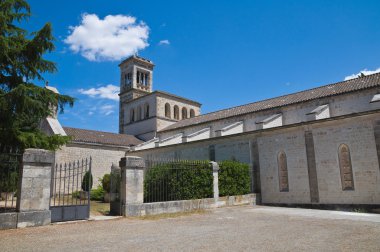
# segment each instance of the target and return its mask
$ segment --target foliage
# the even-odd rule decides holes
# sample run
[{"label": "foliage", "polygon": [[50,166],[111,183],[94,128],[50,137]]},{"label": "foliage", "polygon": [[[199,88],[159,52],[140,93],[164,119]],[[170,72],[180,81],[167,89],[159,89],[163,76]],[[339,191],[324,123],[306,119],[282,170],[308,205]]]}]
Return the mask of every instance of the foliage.
[{"label": "foliage", "polygon": [[104,174],[103,178],[101,179],[102,187],[105,192],[110,193],[111,181],[111,175],[109,174]]},{"label": "foliage", "polygon": [[92,174],[88,171],[84,174],[81,186],[82,190],[87,192],[92,188],[93,184],[93,178]]},{"label": "foliage", "polygon": [[228,160],[226,161],[219,162],[219,166],[220,168],[218,177],[219,179],[219,192],[220,196],[242,195],[250,192],[250,178],[249,165],[241,162]]},{"label": "foliage", "polygon": [[79,199],[80,197],[80,192],[79,191],[76,191],[72,192],[72,197],[75,198]]},{"label": "foliage", "polygon": [[179,161],[177,162],[171,162],[158,164],[149,169],[146,174],[144,182],[144,202],[152,202],[165,201],[209,198],[213,196],[213,180],[212,169],[207,161]]},{"label": "foliage", "polygon": [[90,199],[92,200],[103,201],[104,197],[104,195],[105,191],[104,191],[102,186],[101,185],[97,185],[99,186],[95,189],[92,189],[90,192]]},{"label": "foliage", "polygon": [[45,88],[36,85],[32,82],[38,81],[44,83],[45,81],[43,74],[56,72],[56,64],[43,58],[43,54],[52,52],[54,48],[51,23],[47,23],[38,31],[31,33],[17,26],[23,21],[27,21],[31,14],[29,4],[24,0],[4,0],[0,2],[0,119],[0,141],[4,144],[10,146],[16,146],[23,149],[28,148],[40,148],[54,150],[69,141],[68,137],[52,135],[51,137],[43,133],[39,128],[41,120],[52,114],[52,107],[58,108],[62,112],[66,104],[73,105],[74,99],[68,96],[57,94]]},{"label": "foliage", "polygon": [[16,171],[14,171],[8,174],[2,174],[6,176],[8,177],[6,177],[0,176],[0,192],[15,192],[17,191],[18,183],[18,172]]}]

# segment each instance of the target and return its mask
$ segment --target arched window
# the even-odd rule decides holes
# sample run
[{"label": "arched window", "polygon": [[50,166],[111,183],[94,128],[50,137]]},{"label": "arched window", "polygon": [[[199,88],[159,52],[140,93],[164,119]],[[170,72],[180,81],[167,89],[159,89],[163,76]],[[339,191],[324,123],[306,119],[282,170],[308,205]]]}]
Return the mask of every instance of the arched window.
[{"label": "arched window", "polygon": [[135,110],[133,107],[130,111],[130,122],[134,122],[135,120]]},{"label": "arched window", "polygon": [[137,109],[137,120],[136,118],[137,121],[141,120],[142,110],[141,106],[140,105]]},{"label": "arched window", "polygon": [[187,109],[188,108],[184,107],[182,109],[182,119],[186,119],[187,117]]},{"label": "arched window", "polygon": [[170,118],[171,118],[171,112],[170,105],[171,104],[167,103],[165,105],[165,117]]},{"label": "arched window", "polygon": [[144,111],[145,119],[149,118],[150,116],[150,111],[149,104],[146,103],[144,107]]},{"label": "arched window", "polygon": [[176,104],[174,107],[174,119],[179,120],[179,108]]},{"label": "arched window", "polygon": [[340,172],[342,185],[342,190],[354,190],[354,181],[352,169],[352,165],[351,160],[349,147],[345,144],[341,144],[339,147],[338,153],[339,161]]},{"label": "arched window", "polygon": [[279,186],[280,192],[288,192],[289,190],[288,174],[287,163],[287,158],[285,152],[281,151],[281,153],[280,151],[277,158],[278,168],[279,182]]},{"label": "arched window", "polygon": [[190,109],[190,118],[191,118],[195,117],[195,113],[194,109]]}]

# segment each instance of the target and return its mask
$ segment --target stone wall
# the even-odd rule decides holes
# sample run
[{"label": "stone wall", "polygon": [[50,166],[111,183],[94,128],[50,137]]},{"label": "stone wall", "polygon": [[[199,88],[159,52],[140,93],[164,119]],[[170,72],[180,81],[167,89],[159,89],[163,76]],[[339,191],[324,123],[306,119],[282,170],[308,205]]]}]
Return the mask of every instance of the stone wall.
[{"label": "stone wall", "polygon": [[[199,159],[214,159],[218,161],[229,159],[234,159],[245,162],[258,169],[253,173],[260,177],[255,179],[259,188],[255,188],[256,193],[261,190],[262,203],[307,204],[313,203],[322,204],[380,204],[380,174],[378,152],[376,145],[374,127],[379,117],[380,111],[358,114],[298,123],[281,127],[212,138],[133,152],[129,154],[147,158],[177,158],[194,160]],[[343,191],[342,187],[338,157],[338,147],[344,143],[350,147],[355,190],[351,191]],[[279,192],[279,174],[277,157],[281,150],[286,154],[287,161],[289,192]],[[250,142],[257,142],[256,151],[252,150],[253,146]],[[309,193],[312,188],[313,194]],[[253,155],[258,151],[258,155]]]},{"label": "stone wall", "polygon": [[55,153],[55,164],[61,164],[92,157],[92,171],[95,187],[99,182],[98,178],[102,178],[105,173],[110,173],[111,169],[112,163],[118,164],[121,158],[125,156],[126,148],[109,147],[98,145],[82,144],[78,144],[72,143],[63,147]]}]

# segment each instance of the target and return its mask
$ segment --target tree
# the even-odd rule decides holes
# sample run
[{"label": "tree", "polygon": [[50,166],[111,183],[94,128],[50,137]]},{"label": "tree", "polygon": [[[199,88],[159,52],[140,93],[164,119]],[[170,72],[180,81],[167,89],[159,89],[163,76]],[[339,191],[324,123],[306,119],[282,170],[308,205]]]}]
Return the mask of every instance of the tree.
[{"label": "tree", "polygon": [[46,23],[39,31],[30,33],[16,25],[23,21],[27,21],[31,15],[30,6],[25,0],[0,0],[0,143],[5,145],[16,146],[22,149],[29,148],[40,148],[53,150],[66,143],[70,138],[57,135],[49,136],[43,133],[39,128],[41,120],[52,114],[51,107],[55,105],[62,113],[66,104],[73,106],[74,99],[68,96],[57,94],[47,89],[34,84],[33,82],[45,83],[43,73],[53,73],[57,71],[56,64],[43,58],[43,54],[54,51],[52,28],[50,23]]}]

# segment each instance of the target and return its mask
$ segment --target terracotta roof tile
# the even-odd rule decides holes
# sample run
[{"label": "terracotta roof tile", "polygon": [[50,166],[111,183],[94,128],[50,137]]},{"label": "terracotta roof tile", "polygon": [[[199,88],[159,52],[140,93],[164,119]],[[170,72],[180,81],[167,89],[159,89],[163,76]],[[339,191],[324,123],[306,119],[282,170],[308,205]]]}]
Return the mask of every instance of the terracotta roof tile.
[{"label": "terracotta roof tile", "polygon": [[68,136],[71,136],[73,141],[88,143],[103,144],[107,145],[122,146],[133,146],[139,144],[143,142],[132,135],[112,133],[99,131],[82,129],[66,127],[63,127]]},{"label": "terracotta roof tile", "polygon": [[200,124],[212,121],[254,112],[281,107],[284,106],[308,101],[321,98],[342,94],[375,87],[380,87],[380,73],[376,73],[368,76],[353,79],[311,89],[291,94],[243,105],[222,110],[202,115],[192,118],[180,121],[159,131],[161,132],[186,127],[192,125]]}]

